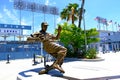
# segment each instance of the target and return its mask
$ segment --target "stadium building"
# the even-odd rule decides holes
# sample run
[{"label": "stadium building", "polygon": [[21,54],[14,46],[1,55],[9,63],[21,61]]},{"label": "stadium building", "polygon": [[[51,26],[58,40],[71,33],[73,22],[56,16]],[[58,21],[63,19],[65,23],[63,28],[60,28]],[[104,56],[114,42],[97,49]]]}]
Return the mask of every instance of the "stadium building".
[{"label": "stadium building", "polygon": [[120,32],[110,31],[102,30],[98,30],[99,34],[97,37],[101,39],[100,40],[98,43],[94,43],[89,45],[90,47],[97,48],[95,49],[99,52],[107,53],[106,52],[114,51],[115,52],[120,50]]}]

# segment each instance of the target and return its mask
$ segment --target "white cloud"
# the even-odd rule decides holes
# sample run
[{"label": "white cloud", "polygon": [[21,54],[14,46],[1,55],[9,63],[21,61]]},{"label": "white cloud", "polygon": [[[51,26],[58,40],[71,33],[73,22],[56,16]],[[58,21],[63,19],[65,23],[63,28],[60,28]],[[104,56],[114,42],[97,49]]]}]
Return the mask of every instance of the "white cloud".
[{"label": "white cloud", "polygon": [[[2,16],[5,16],[7,19],[7,21],[12,21],[12,23],[16,24],[20,21],[19,20],[16,16],[15,14],[5,7],[4,8],[3,10],[5,14]],[[7,22],[6,21],[6,23],[7,23]]]},{"label": "white cloud", "polygon": [[53,4],[56,4],[56,2],[53,2]]},{"label": "white cloud", "polygon": [[25,19],[23,18],[22,17],[21,24],[22,25],[27,25],[27,23]]},{"label": "white cloud", "polygon": [[45,3],[45,5],[55,5],[57,3],[55,2],[51,2],[48,0],[46,0]]},{"label": "white cloud", "polygon": [[3,16],[1,12],[0,14],[0,23],[5,23],[6,21],[7,20],[3,19]]},{"label": "white cloud", "polygon": [[[4,22],[2,23],[11,24],[18,24],[19,25],[20,24],[19,13],[18,13],[13,9],[14,10],[10,10],[5,7],[3,9],[3,13],[5,14],[1,15],[3,14],[0,14],[0,18],[2,18],[0,21]],[[21,21],[21,25],[27,25],[28,23],[26,19],[22,17]],[[23,34],[27,35],[25,34],[28,34],[29,31],[25,30],[24,29]]]},{"label": "white cloud", "polygon": [[[5,16],[7,20],[6,21],[7,24],[9,21],[13,23],[10,24],[19,24],[20,23],[19,14],[20,13],[18,13],[14,10],[10,10],[5,7],[4,8],[3,10],[5,14],[2,16]],[[25,18],[22,18],[21,21],[21,25],[27,25],[27,22]],[[7,23],[7,21],[8,21],[8,22]]]},{"label": "white cloud", "polygon": [[57,24],[61,22],[61,18],[59,16],[56,21],[58,22],[56,22]]},{"label": "white cloud", "polygon": [[46,0],[45,3],[45,5],[49,5],[49,0]]},{"label": "white cloud", "polygon": [[2,18],[2,14],[0,12],[0,20]]},{"label": "white cloud", "polygon": [[9,2],[13,2],[15,0],[9,0]]}]

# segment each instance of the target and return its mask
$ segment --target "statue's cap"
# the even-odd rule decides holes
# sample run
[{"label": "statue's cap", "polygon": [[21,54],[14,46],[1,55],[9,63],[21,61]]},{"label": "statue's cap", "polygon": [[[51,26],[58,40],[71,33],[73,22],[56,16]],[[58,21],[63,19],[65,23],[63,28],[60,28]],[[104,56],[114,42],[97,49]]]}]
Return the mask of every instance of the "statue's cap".
[{"label": "statue's cap", "polygon": [[49,26],[48,25],[48,23],[47,22],[43,22],[40,24],[45,25]]}]

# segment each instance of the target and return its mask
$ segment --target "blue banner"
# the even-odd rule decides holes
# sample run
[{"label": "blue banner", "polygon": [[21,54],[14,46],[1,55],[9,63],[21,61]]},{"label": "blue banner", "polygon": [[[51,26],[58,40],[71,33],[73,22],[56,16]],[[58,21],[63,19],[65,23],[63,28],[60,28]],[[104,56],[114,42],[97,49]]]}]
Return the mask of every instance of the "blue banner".
[{"label": "blue banner", "polygon": [[31,26],[23,25],[19,25],[7,24],[0,24],[0,28],[5,28],[18,29],[22,29],[31,30]]}]

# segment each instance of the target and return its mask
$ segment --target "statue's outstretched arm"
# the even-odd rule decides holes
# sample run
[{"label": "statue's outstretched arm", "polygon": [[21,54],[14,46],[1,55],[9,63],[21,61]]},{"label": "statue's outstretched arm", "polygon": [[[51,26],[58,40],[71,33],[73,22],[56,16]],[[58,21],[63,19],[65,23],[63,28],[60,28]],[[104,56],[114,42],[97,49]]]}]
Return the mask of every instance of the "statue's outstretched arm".
[{"label": "statue's outstretched arm", "polygon": [[57,36],[53,37],[52,39],[58,40],[60,38],[60,34],[62,29],[61,26],[58,26],[58,30],[57,28],[58,33]]}]

